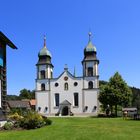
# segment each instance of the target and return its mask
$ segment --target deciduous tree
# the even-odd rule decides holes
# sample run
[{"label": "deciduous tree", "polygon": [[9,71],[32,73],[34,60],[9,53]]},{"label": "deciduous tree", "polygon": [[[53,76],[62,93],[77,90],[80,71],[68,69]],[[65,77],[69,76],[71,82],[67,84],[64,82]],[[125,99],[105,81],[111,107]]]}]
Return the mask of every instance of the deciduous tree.
[{"label": "deciduous tree", "polygon": [[123,106],[125,107],[130,105],[130,101],[132,93],[131,89],[127,86],[127,84],[123,79],[121,75],[117,72],[109,79],[109,80],[108,84],[107,84],[100,88],[100,92],[101,91],[99,96],[99,100],[105,107],[108,103],[109,106],[110,104],[111,110],[114,105],[115,107],[115,114],[117,117],[117,105]]}]

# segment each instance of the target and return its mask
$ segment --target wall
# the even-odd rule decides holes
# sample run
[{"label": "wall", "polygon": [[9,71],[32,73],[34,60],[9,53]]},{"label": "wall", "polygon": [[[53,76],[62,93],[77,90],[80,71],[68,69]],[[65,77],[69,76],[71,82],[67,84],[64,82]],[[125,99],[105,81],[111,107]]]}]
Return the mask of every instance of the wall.
[{"label": "wall", "polygon": [[[71,111],[74,113],[81,113],[82,111],[82,85],[83,83],[82,78],[75,78],[70,75],[66,70],[61,77],[58,78],[60,79],[52,80],[51,83],[51,111],[53,114],[58,112],[58,108],[57,108],[53,105],[55,105],[54,96],[55,98],[55,93],[59,93],[60,99],[60,103],[64,101],[65,100],[69,101],[71,104]],[[79,105],[78,107],[74,107],[74,93],[77,92],[79,96]],[[64,90],[64,84],[67,82],[69,86],[69,89],[68,90]],[[55,87],[55,84],[56,82],[60,84],[59,85],[58,87]],[[68,76],[68,80],[66,81],[65,82],[64,77]],[[79,84],[76,86],[74,86],[74,82],[76,82]]]}]

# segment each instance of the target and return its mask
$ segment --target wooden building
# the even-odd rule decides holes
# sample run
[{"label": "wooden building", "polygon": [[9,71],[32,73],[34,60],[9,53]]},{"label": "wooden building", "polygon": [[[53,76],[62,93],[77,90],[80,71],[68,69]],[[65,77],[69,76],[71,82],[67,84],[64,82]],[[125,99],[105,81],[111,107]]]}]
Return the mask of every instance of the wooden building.
[{"label": "wooden building", "polygon": [[5,115],[6,111],[6,106],[7,106],[6,102],[7,88],[7,77],[6,72],[7,74],[6,59],[6,49],[7,45],[13,49],[17,49],[17,47],[3,34],[0,30],[0,111],[4,113]]}]

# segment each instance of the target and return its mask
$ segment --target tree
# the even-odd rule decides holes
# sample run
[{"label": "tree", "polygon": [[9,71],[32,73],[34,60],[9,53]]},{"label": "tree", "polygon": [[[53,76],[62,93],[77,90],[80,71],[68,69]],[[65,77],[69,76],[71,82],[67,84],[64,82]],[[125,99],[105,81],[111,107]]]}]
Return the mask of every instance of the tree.
[{"label": "tree", "polygon": [[132,106],[137,107],[138,111],[140,111],[140,89],[133,87],[132,88],[132,93],[133,91],[132,98]]},{"label": "tree", "polygon": [[106,110],[109,105],[111,113],[112,114],[113,107],[114,103],[114,99],[115,100],[113,95],[112,92],[113,94],[113,89],[110,88],[108,84],[104,85],[101,85],[100,88],[99,100],[102,104],[103,105],[103,109]]},{"label": "tree", "polygon": [[[115,106],[115,114],[117,117],[117,106],[119,105],[125,107],[130,105],[130,101],[132,93],[131,89],[127,86],[126,82],[122,79],[121,75],[117,72],[109,79],[109,82],[103,87],[100,88],[101,91],[99,96],[99,100],[103,105],[107,105],[105,104],[108,103],[112,109],[113,106]],[[104,100],[103,98],[104,96]],[[105,101],[106,100],[108,101]]]},{"label": "tree", "polygon": [[31,94],[31,99],[35,99],[35,90],[33,90],[29,93]]},{"label": "tree", "polygon": [[19,100],[19,96],[15,95],[7,95],[6,98],[8,101],[13,100]]},{"label": "tree", "polygon": [[19,95],[20,99],[31,99],[31,94],[30,93],[31,91],[24,88],[24,89],[21,90]]}]

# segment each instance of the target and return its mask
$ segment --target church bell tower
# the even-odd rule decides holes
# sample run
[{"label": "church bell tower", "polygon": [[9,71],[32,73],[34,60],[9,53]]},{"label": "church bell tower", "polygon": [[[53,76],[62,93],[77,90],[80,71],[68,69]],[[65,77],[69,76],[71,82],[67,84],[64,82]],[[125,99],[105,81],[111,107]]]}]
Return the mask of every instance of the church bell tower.
[{"label": "church bell tower", "polygon": [[46,46],[46,36],[44,36],[44,45],[43,47],[38,54],[38,63],[36,64],[37,68],[37,79],[49,79],[53,78],[53,66],[51,62],[51,57],[52,57],[50,52],[48,50]]},{"label": "church bell tower", "polygon": [[88,45],[85,47],[84,52],[84,58],[82,62],[83,68],[83,77],[89,77],[98,76],[98,67],[99,61],[96,56],[97,52],[96,53],[96,48],[92,43],[91,39],[92,35],[90,31],[89,34],[89,38]]}]

